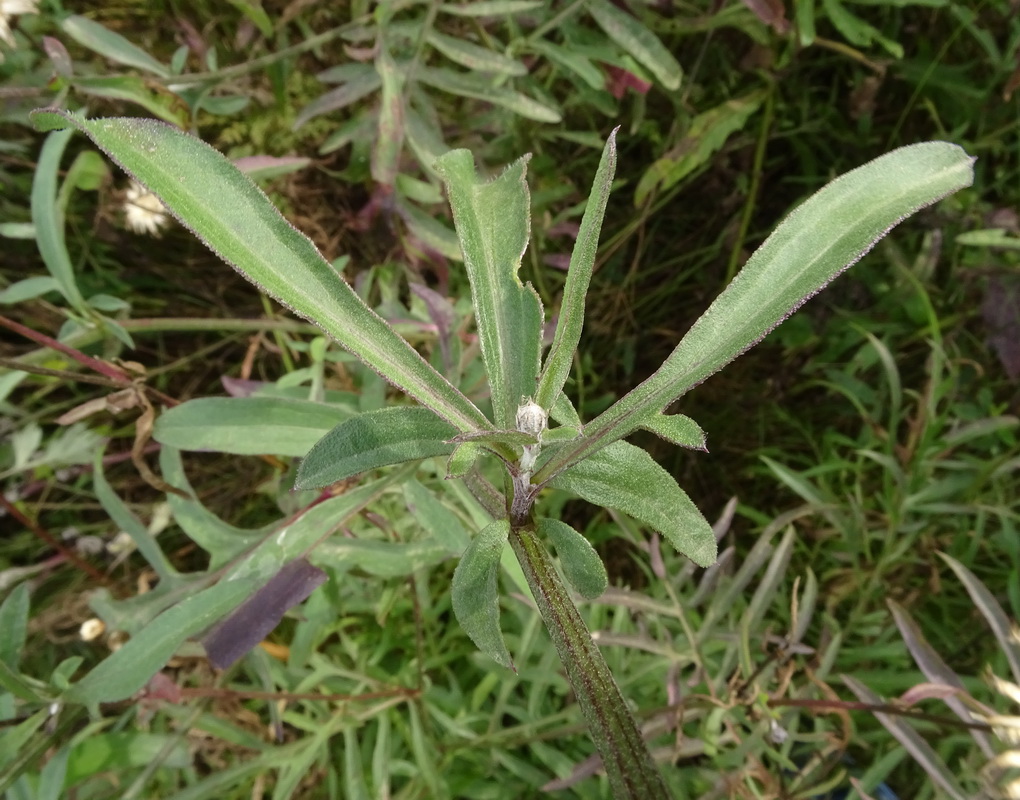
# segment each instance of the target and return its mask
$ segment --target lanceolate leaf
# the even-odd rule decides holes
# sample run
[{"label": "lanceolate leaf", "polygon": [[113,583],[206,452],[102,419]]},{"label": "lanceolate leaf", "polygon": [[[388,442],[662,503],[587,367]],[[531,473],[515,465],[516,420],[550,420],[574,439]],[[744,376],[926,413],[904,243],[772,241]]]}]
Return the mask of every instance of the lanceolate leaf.
[{"label": "lanceolate leaf", "polygon": [[505,667],[513,669],[513,664],[501,632],[499,623],[498,582],[501,555],[509,535],[510,525],[508,520],[497,520],[482,529],[472,540],[463,554],[454,574],[451,589],[451,599],[454,612],[461,626],[480,650]]},{"label": "lanceolate leaf", "polygon": [[256,184],[211,147],[178,129],[152,120],[115,118],[91,120],[57,111],[33,112],[33,120],[40,129],[78,127],[127,171],[157,195],[170,211],[221,257],[267,293],[312,322],[402,390],[463,431],[492,427],[482,413],[431,366],[379,316],[364,304],[307,237],[297,231],[282,216]]},{"label": "lanceolate leaf", "polygon": [[515,429],[516,410],[522,397],[531,397],[535,394],[543,314],[540,300],[531,286],[523,286],[517,275],[528,240],[530,228],[530,202],[525,178],[526,158],[520,159],[493,181],[484,183],[477,179],[470,150],[454,150],[441,157],[436,166],[446,184],[457,230],[470,280],[480,343],[489,378],[496,428]]},{"label": "lanceolate leaf", "polygon": [[548,485],[570,491],[595,504],[623,511],[662,534],[679,552],[701,566],[709,566],[715,561],[717,554],[716,538],[709,523],[672,477],[644,450],[624,442],[616,442],[558,475]]},{"label": "lanceolate leaf", "polygon": [[666,89],[673,90],[679,88],[683,71],[675,58],[654,34],[636,18],[614,6],[609,0],[589,0],[588,9],[597,23],[606,33],[613,40],[643,66],[648,69]]},{"label": "lanceolate leaf", "polygon": [[303,489],[323,487],[368,470],[397,463],[451,453],[455,446],[447,442],[457,432],[450,424],[438,418],[428,409],[417,407],[393,407],[364,413],[342,423],[319,440],[300,464],[295,487]]},{"label": "lanceolate leaf", "polygon": [[536,522],[536,530],[539,535],[548,539],[553,545],[559,557],[562,570],[569,583],[585,599],[595,599],[604,593],[608,585],[608,577],[603,561],[587,539],[573,528],[565,523],[551,518],[539,518]]},{"label": "lanceolate leaf", "polygon": [[223,582],[198,593],[164,612],[66,692],[66,700],[94,704],[124,700],[143,687],[150,678],[163,667],[185,640],[199,633],[235,608],[253,591],[260,581],[255,575],[241,579]]},{"label": "lanceolate leaf", "polygon": [[188,401],[164,413],[155,424],[153,436],[158,442],[183,450],[213,451],[243,455],[271,454],[295,457],[304,456],[326,433],[351,416],[351,412],[338,406],[280,397],[239,397],[235,398],[202,398]]},{"label": "lanceolate leaf", "polygon": [[644,421],[641,427],[676,445],[691,449],[706,451],[706,436],[703,430],[693,419],[681,414],[668,415],[658,414]]},{"label": "lanceolate leaf", "polygon": [[568,466],[644,425],[645,421],[754,345],[805,301],[863,255],[894,226],[914,212],[971,183],[973,176],[972,159],[958,146],[942,142],[931,142],[900,148],[836,179],[795,209],[753,255],[736,278],[697,321],[659,370],[585,427],[583,438],[562,448],[532,479],[542,482]]},{"label": "lanceolate leaf", "polygon": [[605,145],[571,257],[559,316],[552,346],[546,359],[535,400],[544,409],[549,410],[559,395],[570,372],[583,325],[586,297],[597,253],[599,236],[615,172],[616,162],[616,128],[610,135]]}]

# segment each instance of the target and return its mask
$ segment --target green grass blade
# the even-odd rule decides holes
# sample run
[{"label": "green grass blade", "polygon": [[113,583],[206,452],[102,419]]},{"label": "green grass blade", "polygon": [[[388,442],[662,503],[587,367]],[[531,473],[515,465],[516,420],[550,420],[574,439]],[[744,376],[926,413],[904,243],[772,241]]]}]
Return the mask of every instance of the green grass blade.
[{"label": "green grass blade", "polygon": [[64,298],[72,307],[81,312],[85,310],[86,304],[77,285],[72,264],[66,246],[64,232],[64,216],[57,198],[57,184],[61,158],[72,134],[69,130],[54,133],[47,137],[40,154],[33,181],[31,196],[32,220],[41,257]]},{"label": "green grass blade", "polygon": [[943,142],[930,142],[900,148],[837,178],[794,210],[748,261],[740,273],[692,327],[658,371],[587,425],[582,438],[559,451],[534,477],[535,482],[545,481],[569,465],[640,428],[649,416],[660,411],[754,345],[797,308],[870,250],[890,229],[910,215],[973,182],[972,159],[958,146]]},{"label": "green grass blade", "polygon": [[583,326],[586,297],[597,253],[599,237],[615,172],[617,156],[616,145],[616,127],[609,137],[603,151],[570,260],[561,307],[553,342],[545,362],[535,398],[538,405],[547,410],[553,406],[569,375]]},{"label": "green grass blade", "polygon": [[543,315],[540,299],[532,287],[521,285],[518,273],[530,233],[530,196],[525,182],[526,158],[521,158],[491,182],[480,182],[475,172],[473,156],[468,150],[454,150],[441,157],[436,166],[447,187],[456,227],[470,281],[482,354],[489,377],[496,427],[500,429],[515,429],[516,411],[522,397],[534,396],[539,366],[541,330]]},{"label": "green grass blade", "polygon": [[309,320],[399,388],[463,431],[492,427],[482,413],[361,300],[307,238],[288,223],[257,185],[214,149],[189,134],[153,120],[115,118],[91,120],[57,111],[34,111],[33,120],[40,129],[77,127],[132,175],[156,194],[172,213],[199,236],[217,254],[265,292]]},{"label": "green grass blade", "polygon": [[682,68],[675,58],[650,29],[633,16],[619,9],[607,0],[589,0],[588,9],[594,19],[610,38],[644,67],[650,71],[664,88],[671,90],[679,89],[682,77]]}]

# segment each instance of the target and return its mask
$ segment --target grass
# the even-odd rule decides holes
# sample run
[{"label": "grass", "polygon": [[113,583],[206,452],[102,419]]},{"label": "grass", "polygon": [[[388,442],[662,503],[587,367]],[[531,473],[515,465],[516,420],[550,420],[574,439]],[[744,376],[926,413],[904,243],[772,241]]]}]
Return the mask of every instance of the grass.
[{"label": "grass", "polygon": [[[450,146],[473,146],[492,167],[531,150],[535,240],[522,271],[553,304],[563,279],[541,256],[564,252],[599,151],[590,144],[622,122],[619,174],[589,305],[592,312],[570,390],[587,419],[652,370],[785,210],[829,178],[899,144],[930,138],[955,140],[979,157],[976,187],[902,230],[746,357],[684,399],[683,409],[709,431],[709,455],[661,452],[663,462],[711,519],[738,497],[734,517],[720,528],[724,553],[718,568],[696,572],[627,519],[571,502],[564,513],[603,553],[615,588],[583,609],[623,689],[650,730],[678,797],[815,797],[848,785],[848,768],[871,793],[883,781],[902,798],[948,797],[870,714],[838,706],[855,698],[838,677],[848,673],[882,696],[894,697],[924,680],[892,619],[887,598],[906,606],[934,648],[985,702],[998,702],[979,680],[986,665],[1004,676],[1007,664],[970,598],[936,554],[947,552],[975,572],[1014,619],[1020,618],[1016,389],[988,347],[980,312],[988,271],[1016,270],[1015,253],[960,247],[953,237],[1019,201],[1016,96],[1004,100],[1020,39],[1020,25],[1005,1],[942,6],[848,5],[861,24],[841,25],[818,10],[817,41],[809,46],[771,32],[742,6],[679,8],[672,18],[641,14],[687,70],[679,92],[597,93],[560,65],[526,50],[531,27],[518,21],[439,19],[441,30],[532,58],[521,92],[561,107],[562,123],[536,123],[463,97],[433,92],[414,106]],[[11,797],[62,797],[56,766],[67,753],[74,797],[528,797],[556,778],[558,796],[608,797],[604,781],[589,778],[591,748],[545,632],[512,581],[505,577],[502,624],[519,673],[499,670],[478,653],[453,620],[448,597],[453,561],[419,564],[404,577],[343,566],[238,667],[217,675],[197,653],[182,653],[165,674],[185,693],[181,701],[131,700],[30,725],[29,706],[0,693],[0,741],[16,745],[0,770]],[[142,362],[150,384],[175,399],[222,394],[221,376],[301,385],[302,369],[322,369],[330,389],[359,392],[365,406],[385,400],[379,383],[343,359],[312,361],[307,328],[295,326],[178,228],[155,244],[120,230],[113,175],[96,190],[77,191],[67,210],[67,234],[82,294],[108,293],[129,301],[130,352],[108,339],[87,344],[90,353]],[[161,21],[188,19],[226,66],[267,54],[272,61],[224,80],[221,93],[256,97],[244,112],[199,111],[194,120],[202,137],[233,154],[311,154],[344,121],[374,112],[366,100],[292,131],[288,123],[325,88],[309,76],[340,61],[329,47],[275,58],[274,54],[346,20],[338,10],[307,10],[249,48],[235,42],[244,14],[190,1],[158,10],[125,4],[95,17],[167,63],[173,52]],[[373,216],[372,137],[362,137],[271,185],[275,197],[329,258],[352,255],[351,272],[393,314],[428,321],[405,285],[420,276],[456,300],[466,293],[461,271],[421,246],[421,232],[386,207]],[[67,380],[35,376],[3,395],[0,464],[10,501],[23,515],[71,549],[91,535],[108,542],[116,532],[99,501],[88,463],[66,464],[53,454],[74,440],[52,420],[105,390]],[[77,637],[96,580],[67,561],[22,576],[61,551],[15,520],[0,544],[1,599],[29,581],[32,614],[16,670],[41,682],[78,657],[77,678],[105,657],[109,643]],[[5,112],[0,204],[4,220],[28,222],[32,170],[41,139],[26,126],[25,111],[52,101],[39,37],[61,37],[80,73],[129,74],[62,34],[55,5],[18,21],[19,47],[0,68],[0,82],[37,93]],[[191,454],[184,463],[203,504],[232,525],[258,528],[299,507],[286,489],[292,466],[277,459]],[[756,91],[767,93],[761,111],[717,142],[686,178],[635,208],[632,193],[652,161],[691,144],[685,137],[698,115]],[[136,431],[133,417],[89,416],[82,428],[110,439],[104,468],[116,492],[145,525],[162,513],[166,497],[145,484],[126,456]],[[422,535],[401,494],[391,490],[373,510],[348,522],[344,533],[374,542],[411,543]],[[971,739],[950,724],[916,723],[970,790],[981,762]],[[84,556],[122,603],[152,577],[141,557]],[[49,294],[3,307],[4,315],[52,336],[66,319],[66,304]],[[0,288],[45,271],[31,241],[7,238]],[[206,569],[206,555],[173,523],[158,538],[161,549],[182,573]],[[93,114],[147,114],[138,105],[78,89]],[[577,52],[604,47],[580,15],[563,30]],[[28,470],[17,460],[35,424],[41,433],[37,463]],[[907,51],[897,59],[879,39],[853,41],[865,22]],[[450,506],[466,529],[476,531],[477,511],[465,495]],[[19,359],[36,346],[5,332],[0,356]],[[398,161],[407,178],[429,179],[409,146]],[[443,484],[428,463],[417,477],[432,490]],[[423,23],[412,11],[399,18],[412,33]],[[784,704],[790,700],[834,703],[817,709]],[[266,320],[240,330],[223,320]],[[924,710],[950,716],[936,700]]]}]

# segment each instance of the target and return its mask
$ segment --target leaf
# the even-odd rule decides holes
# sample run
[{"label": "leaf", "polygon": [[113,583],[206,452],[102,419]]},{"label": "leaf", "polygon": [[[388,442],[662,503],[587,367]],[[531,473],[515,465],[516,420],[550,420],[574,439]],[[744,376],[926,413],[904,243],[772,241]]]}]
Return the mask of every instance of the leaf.
[{"label": "leaf", "polygon": [[61,158],[73,132],[68,131],[54,133],[47,137],[40,154],[32,185],[31,200],[32,219],[35,230],[38,249],[46,267],[66,301],[80,312],[84,312],[85,303],[77,285],[73,267],[66,246],[64,234],[64,214],[57,200],[57,181]]},{"label": "leaf", "polygon": [[[878,712],[874,712],[875,717],[904,748],[931,779],[935,783],[941,787],[952,800],[964,800],[967,796],[957,782],[951,770],[932,748],[908,722],[897,716]],[[841,675],[841,678],[861,702],[876,705],[882,704],[882,698],[870,691],[864,684],[848,675]]]},{"label": "leaf", "polygon": [[277,397],[258,397],[202,398],[188,401],[163,413],[154,424],[153,437],[157,442],[187,451],[207,451],[246,455],[272,454],[290,457],[303,457],[325,434],[353,415],[345,408],[315,402]]},{"label": "leaf", "polygon": [[412,479],[404,483],[403,490],[408,509],[420,525],[438,542],[451,553],[461,554],[470,542],[470,538],[456,514],[429,490],[416,480]]},{"label": "leaf", "polygon": [[[80,92],[91,96],[124,101],[137,104],[154,116],[179,128],[188,126],[188,108],[181,102],[180,98],[163,87],[136,75],[78,77],[75,81],[75,88]],[[221,98],[210,98],[204,103],[208,104],[212,100]]]},{"label": "leaf", "polygon": [[386,50],[382,48],[376,60],[376,66],[382,80],[382,87],[375,140],[372,149],[370,169],[373,180],[379,185],[392,190],[396,182],[405,133],[404,114],[404,72],[399,69]]},{"label": "leaf", "polygon": [[0,607],[0,662],[12,670],[16,670],[26,641],[29,609],[28,583],[21,583],[6,597]]},{"label": "leaf", "polygon": [[548,538],[557,552],[564,575],[573,588],[583,597],[590,600],[602,596],[608,585],[608,577],[603,561],[587,539],[569,525],[553,518],[539,518],[536,522],[536,528],[539,535]]},{"label": "leaf", "polygon": [[973,572],[960,562],[948,555],[940,552],[939,556],[950,566],[967,590],[972,600],[989,624],[997,641],[1009,664],[1015,680],[1020,684],[1020,645],[1008,618],[999,603],[988,589]]},{"label": "leaf", "polygon": [[493,80],[482,75],[463,73],[444,68],[419,67],[414,74],[415,79],[438,90],[455,95],[485,101],[505,108],[524,118],[539,122],[555,124],[563,120],[559,110],[506,87],[495,85]]},{"label": "leaf", "polygon": [[542,408],[548,410],[560,394],[572,367],[574,357],[583,327],[586,297],[597,254],[599,237],[616,168],[616,127],[610,135],[604,147],[570,260],[559,317],[552,345],[546,358],[535,399]]},{"label": "leaf", "polygon": [[501,554],[509,536],[510,524],[508,520],[496,520],[481,530],[472,540],[463,554],[454,573],[451,589],[451,597],[453,609],[460,625],[480,650],[504,667],[515,669],[501,632],[499,623],[498,578]]},{"label": "leaf", "polygon": [[593,18],[611,39],[638,62],[652,73],[662,86],[669,90],[675,90],[679,88],[682,76],[682,67],[651,30],[633,16],[619,9],[607,0],[589,0],[587,7]]},{"label": "leaf", "polygon": [[495,50],[477,45],[472,42],[440,33],[433,28],[429,28],[426,41],[449,59],[475,72],[488,72],[510,76],[521,76],[527,74],[527,67],[521,62]]},{"label": "leaf", "polygon": [[448,460],[447,469],[447,478],[455,478],[464,477],[471,469],[482,452],[482,448],[479,444],[471,442],[467,442],[456,447]]},{"label": "leaf", "polygon": [[470,0],[463,4],[446,3],[439,6],[441,12],[463,17],[501,17],[540,9],[546,4],[541,0]]},{"label": "leaf", "polygon": [[125,700],[142,688],[151,677],[163,667],[186,640],[202,631],[239,605],[258,585],[259,579],[250,575],[248,578],[223,582],[198,593],[162,613],[66,692],[65,701],[95,704]]},{"label": "leaf", "polygon": [[[382,86],[382,78],[375,69],[360,65],[342,65],[359,67],[358,74],[345,81],[339,86],[326,92],[302,108],[296,116],[292,126],[295,131],[315,117],[345,108],[375,92]],[[320,80],[325,80],[324,76],[320,74]]]},{"label": "leaf", "polygon": [[300,489],[319,488],[369,470],[388,465],[452,453],[453,446],[447,442],[456,433],[455,429],[427,409],[416,407],[392,407],[361,414],[342,423],[321,438],[309,452],[299,467],[295,486]]},{"label": "leaf", "polygon": [[326,573],[302,558],[286,564],[263,586],[254,593],[204,637],[203,644],[210,662],[217,669],[226,669],[258,645],[279,623],[288,610],[307,599],[313,590],[327,581]]},{"label": "leaf", "polygon": [[759,90],[740,97],[731,99],[698,115],[692,120],[686,133],[675,147],[667,154],[652,164],[642,176],[636,188],[634,202],[635,206],[642,206],[654,189],[667,190],[707,162],[716,151],[723,147],[733,133],[743,130],[748,120],[761,106],[767,96],[767,90]]},{"label": "leaf", "polygon": [[159,198],[170,211],[193,230],[217,254],[272,297],[314,323],[392,383],[463,431],[491,428],[491,424],[479,410],[432,367],[378,315],[368,308],[307,238],[288,223],[259,188],[218,152],[194,137],[153,120],[124,119],[86,120],[81,117],[54,111],[33,111],[33,120],[41,130],[72,125],[81,130]]},{"label": "leaf", "polygon": [[114,62],[133,67],[152,73],[161,78],[170,78],[170,72],[168,68],[121,35],[88,18],[73,14],[60,23],[61,28],[76,41],[96,53]]},{"label": "leaf", "polygon": [[914,212],[973,182],[972,159],[958,146],[942,142],[931,142],[900,148],[836,179],[811,197],[789,215],[754,254],[734,280],[695,323],[661,367],[653,375],[584,427],[584,436],[560,449],[533,477],[533,482],[542,483],[569,465],[640,427],[651,413],[657,413],[746,351],[825,285],[861,257],[894,226]]},{"label": "leaf", "polygon": [[675,481],[646,451],[624,442],[616,442],[567,470],[549,482],[549,486],[570,491],[593,503],[625,512],[659,532],[682,554],[704,568],[716,560],[717,548],[715,536],[708,522]]},{"label": "leaf", "polygon": [[687,448],[707,452],[706,441],[706,435],[702,428],[691,418],[681,414],[668,415],[662,414],[657,414],[642,423],[641,427],[676,445]]},{"label": "leaf", "polygon": [[529,192],[525,182],[526,158],[518,160],[493,181],[484,184],[477,179],[471,153],[467,150],[454,150],[441,157],[436,166],[447,187],[456,227],[470,281],[480,344],[489,380],[497,429],[514,429],[517,408],[522,398],[534,395],[538,372],[543,314],[540,300],[531,285],[523,286],[517,276],[528,241],[530,228]]}]

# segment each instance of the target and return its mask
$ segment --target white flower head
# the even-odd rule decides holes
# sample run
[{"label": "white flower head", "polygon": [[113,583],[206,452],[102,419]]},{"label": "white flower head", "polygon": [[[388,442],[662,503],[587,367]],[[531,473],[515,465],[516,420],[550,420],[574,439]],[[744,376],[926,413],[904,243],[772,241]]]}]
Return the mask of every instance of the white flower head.
[{"label": "white flower head", "polygon": [[133,179],[127,191],[124,206],[126,226],[135,233],[141,233],[158,236],[163,228],[168,224],[169,218],[164,205],[156,196]]},{"label": "white flower head", "polygon": [[[10,20],[17,15],[37,13],[37,7],[39,0],[0,0],[0,39],[13,49],[17,45],[11,29]],[[2,52],[0,52],[0,63],[4,58]]]}]

